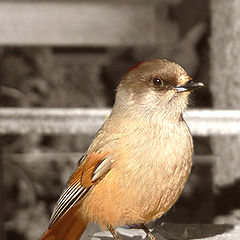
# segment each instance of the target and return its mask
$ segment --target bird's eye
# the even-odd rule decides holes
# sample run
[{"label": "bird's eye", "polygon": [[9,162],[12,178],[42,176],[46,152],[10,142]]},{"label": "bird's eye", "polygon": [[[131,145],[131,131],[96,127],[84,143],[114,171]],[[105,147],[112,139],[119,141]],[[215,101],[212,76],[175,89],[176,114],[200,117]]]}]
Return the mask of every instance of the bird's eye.
[{"label": "bird's eye", "polygon": [[155,77],[157,78],[153,78],[153,82],[155,86],[160,87],[164,85],[164,81],[162,79]]}]

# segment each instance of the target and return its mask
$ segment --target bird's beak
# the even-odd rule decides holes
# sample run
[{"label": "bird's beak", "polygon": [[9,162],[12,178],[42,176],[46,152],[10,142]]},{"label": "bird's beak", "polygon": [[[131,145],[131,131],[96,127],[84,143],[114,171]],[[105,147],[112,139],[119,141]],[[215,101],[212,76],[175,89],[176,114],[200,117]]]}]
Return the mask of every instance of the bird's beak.
[{"label": "bird's beak", "polygon": [[178,85],[174,88],[178,91],[177,92],[181,93],[179,92],[184,92],[189,91],[196,90],[196,89],[204,87],[204,84],[200,82],[196,83],[191,80],[192,81],[189,81],[183,85]]}]

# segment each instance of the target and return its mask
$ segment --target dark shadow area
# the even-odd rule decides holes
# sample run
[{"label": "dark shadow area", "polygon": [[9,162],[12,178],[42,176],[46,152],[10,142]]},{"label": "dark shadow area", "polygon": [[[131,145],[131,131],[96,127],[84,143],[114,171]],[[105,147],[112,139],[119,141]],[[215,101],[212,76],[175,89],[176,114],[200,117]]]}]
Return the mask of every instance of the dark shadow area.
[{"label": "dark shadow area", "polygon": [[[0,198],[0,239],[5,239],[5,228],[4,224],[5,220],[5,210],[4,206],[5,202],[5,194],[3,194],[5,189],[4,184],[4,167],[2,153],[2,144],[0,147],[0,193],[1,191]],[[1,139],[0,138],[0,143],[2,143]]]},{"label": "dark shadow area", "polygon": [[215,215],[224,215],[230,213],[232,209],[240,208],[240,179],[239,179],[233,183],[233,184],[218,188],[218,191],[215,196],[215,205],[216,203],[215,210]]},{"label": "dark shadow area", "polygon": [[196,136],[198,137],[194,136],[193,135],[194,149],[194,155],[211,155],[212,153],[210,137]]}]

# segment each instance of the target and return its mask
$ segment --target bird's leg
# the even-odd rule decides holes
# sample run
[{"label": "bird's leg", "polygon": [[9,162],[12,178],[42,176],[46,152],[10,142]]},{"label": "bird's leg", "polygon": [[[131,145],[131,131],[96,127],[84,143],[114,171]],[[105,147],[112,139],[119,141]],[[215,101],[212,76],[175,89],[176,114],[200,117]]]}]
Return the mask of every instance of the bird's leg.
[{"label": "bird's leg", "polygon": [[119,236],[115,233],[114,228],[110,225],[108,226],[107,227],[113,236],[115,240],[121,240]]},{"label": "bird's leg", "polygon": [[157,240],[154,236],[144,224],[141,224],[141,227],[143,231],[147,234],[147,237],[151,240]]}]

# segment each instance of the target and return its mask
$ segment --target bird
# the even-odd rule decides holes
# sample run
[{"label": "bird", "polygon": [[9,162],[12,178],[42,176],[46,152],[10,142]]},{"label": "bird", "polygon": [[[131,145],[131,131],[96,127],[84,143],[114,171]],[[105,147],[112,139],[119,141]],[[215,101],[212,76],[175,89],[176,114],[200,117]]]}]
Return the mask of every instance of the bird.
[{"label": "bird", "polygon": [[193,151],[193,140],[188,126],[183,117],[183,112],[187,108],[190,93],[194,90],[204,86],[202,82],[195,83],[181,66],[172,61],[164,59],[154,59],[141,62],[130,68],[122,78],[117,88],[115,100],[111,113],[98,131],[93,141],[84,155],[78,162],[76,170],[70,178],[53,211],[48,228],[42,235],[41,240],[78,240],[89,222],[97,223],[103,229],[108,229],[115,240],[119,240],[120,236],[114,230],[115,226],[132,225],[137,225],[145,231],[149,239],[156,239],[153,234],[147,229],[146,224],[160,217],[170,209],[180,196],[191,170]]}]

